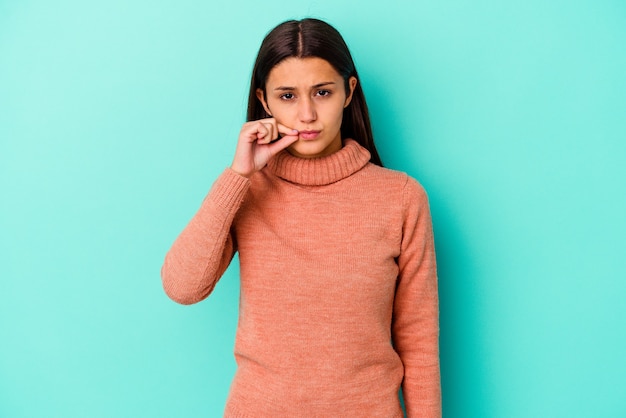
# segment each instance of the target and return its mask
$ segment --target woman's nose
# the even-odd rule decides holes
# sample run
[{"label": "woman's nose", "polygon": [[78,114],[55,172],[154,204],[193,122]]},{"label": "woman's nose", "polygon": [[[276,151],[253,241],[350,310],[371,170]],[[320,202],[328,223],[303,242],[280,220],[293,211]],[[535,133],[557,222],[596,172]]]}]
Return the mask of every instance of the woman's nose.
[{"label": "woman's nose", "polygon": [[305,98],[299,101],[298,116],[301,122],[305,122],[306,123],[314,121],[317,117],[314,104],[311,98]]}]

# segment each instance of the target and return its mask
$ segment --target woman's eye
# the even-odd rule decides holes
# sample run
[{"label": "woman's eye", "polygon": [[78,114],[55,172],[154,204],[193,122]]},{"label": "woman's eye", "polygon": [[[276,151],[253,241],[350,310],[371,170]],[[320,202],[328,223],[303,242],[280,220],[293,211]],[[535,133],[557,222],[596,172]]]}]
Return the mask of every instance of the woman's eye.
[{"label": "woman's eye", "polygon": [[294,96],[293,93],[286,93],[280,96],[280,98],[284,100],[289,100],[293,99]]},{"label": "woman's eye", "polygon": [[322,96],[322,97],[330,95],[332,93],[328,90],[319,90],[317,94],[318,96]]}]

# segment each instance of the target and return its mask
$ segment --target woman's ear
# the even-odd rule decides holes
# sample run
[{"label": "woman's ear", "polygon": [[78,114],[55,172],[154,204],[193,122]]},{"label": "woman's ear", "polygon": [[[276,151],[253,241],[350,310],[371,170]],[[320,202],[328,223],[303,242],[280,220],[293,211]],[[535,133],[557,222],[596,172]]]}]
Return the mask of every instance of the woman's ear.
[{"label": "woman's ear", "polygon": [[270,117],[272,116],[266,101],[265,99],[265,95],[263,90],[259,88],[257,88],[256,91],[256,95],[258,99],[262,104],[266,112]]},{"label": "woman's ear", "polygon": [[358,81],[356,77],[352,76],[348,79],[349,93],[345,100],[344,107],[345,108],[349,105],[352,99],[354,91],[357,85]]}]

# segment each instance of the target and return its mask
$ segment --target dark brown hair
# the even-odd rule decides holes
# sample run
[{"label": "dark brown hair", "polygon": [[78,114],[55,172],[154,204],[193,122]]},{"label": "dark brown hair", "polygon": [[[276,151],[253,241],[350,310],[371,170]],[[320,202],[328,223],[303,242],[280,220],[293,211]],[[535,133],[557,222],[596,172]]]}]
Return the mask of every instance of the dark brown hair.
[{"label": "dark brown hair", "polygon": [[[252,74],[248,101],[247,120],[251,121],[269,117],[256,95],[256,91],[259,87],[265,94],[266,82],[270,72],[277,64],[290,57],[302,58],[313,57],[324,59],[343,77],[347,96],[350,91],[349,78],[353,76],[359,78],[352,57],[346,44],[339,32],[332,26],[318,19],[309,18],[301,20],[292,20],[281,23],[267,34],[262,43],[258,53]],[[341,130],[341,138],[351,138],[355,140],[370,152],[372,163],[382,166],[381,160],[374,144],[369,115],[363,91],[359,80],[354,91],[350,104],[344,109]]]}]

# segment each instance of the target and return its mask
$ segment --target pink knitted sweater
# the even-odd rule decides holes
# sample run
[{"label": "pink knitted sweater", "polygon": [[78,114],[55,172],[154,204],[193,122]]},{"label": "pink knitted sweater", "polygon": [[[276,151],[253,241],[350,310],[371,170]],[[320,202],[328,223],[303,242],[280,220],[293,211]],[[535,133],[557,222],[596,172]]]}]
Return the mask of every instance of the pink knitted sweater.
[{"label": "pink knitted sweater", "polygon": [[403,417],[397,393],[401,385],[408,417],[440,417],[441,407],[438,341],[438,307],[437,278],[431,221],[426,194],[419,184],[405,174],[369,164],[370,153],[350,139],[340,151],[325,157],[304,160],[282,151],[262,170],[248,179],[228,169],[217,179],[201,207],[167,253],[162,270],[163,288],[173,300],[187,305],[206,298],[231,261],[235,251],[239,251],[241,282],[240,312],[234,353],[238,365],[225,411],[225,417]]}]

